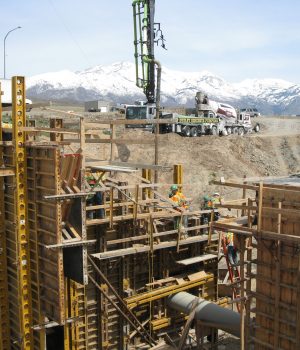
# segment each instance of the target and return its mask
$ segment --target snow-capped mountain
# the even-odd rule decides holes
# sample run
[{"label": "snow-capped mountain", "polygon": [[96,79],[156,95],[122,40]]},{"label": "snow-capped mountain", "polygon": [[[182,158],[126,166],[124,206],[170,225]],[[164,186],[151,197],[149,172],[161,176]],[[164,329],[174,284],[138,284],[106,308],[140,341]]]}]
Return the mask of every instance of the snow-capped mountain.
[{"label": "snow-capped mountain", "polygon": [[[300,85],[278,79],[248,79],[241,82],[232,84],[217,76],[207,71],[195,72],[186,72],[171,70],[163,66],[162,73],[162,105],[180,105],[193,106],[196,92],[200,90],[205,91],[210,98],[229,103],[237,107],[258,107],[264,114],[276,113],[299,114],[300,104]],[[27,80],[27,93],[30,98],[48,100],[64,100],[81,102],[96,99],[109,100],[120,103],[131,103],[137,99],[141,100],[145,98],[141,89],[135,86],[135,65],[130,62],[119,62],[108,66],[98,66],[78,72],[72,72],[67,70],[33,76]]]}]

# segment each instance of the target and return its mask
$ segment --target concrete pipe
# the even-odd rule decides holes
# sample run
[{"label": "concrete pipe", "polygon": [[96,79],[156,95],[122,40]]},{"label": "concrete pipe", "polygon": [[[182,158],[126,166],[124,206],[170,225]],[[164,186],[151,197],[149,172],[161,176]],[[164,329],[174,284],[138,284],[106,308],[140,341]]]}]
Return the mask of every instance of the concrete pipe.
[{"label": "concrete pipe", "polygon": [[240,314],[231,310],[223,308],[218,305],[213,303],[197,297],[191,294],[185,292],[181,292],[168,297],[168,306],[173,309],[188,315],[191,311],[192,306],[195,299],[199,299],[195,314],[195,319],[202,321],[206,325],[220,329],[235,336],[240,337]]}]

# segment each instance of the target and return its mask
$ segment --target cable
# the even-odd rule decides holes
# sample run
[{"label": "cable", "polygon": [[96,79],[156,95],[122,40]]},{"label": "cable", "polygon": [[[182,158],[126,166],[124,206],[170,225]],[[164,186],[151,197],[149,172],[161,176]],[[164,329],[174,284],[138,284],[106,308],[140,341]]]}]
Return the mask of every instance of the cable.
[{"label": "cable", "polygon": [[89,66],[91,66],[92,65],[88,57],[85,52],[82,48],[77,40],[69,28],[66,24],[63,18],[57,9],[52,0],[48,0],[49,3],[57,17],[60,21],[62,25],[65,29],[69,36],[77,47],[86,61]]}]

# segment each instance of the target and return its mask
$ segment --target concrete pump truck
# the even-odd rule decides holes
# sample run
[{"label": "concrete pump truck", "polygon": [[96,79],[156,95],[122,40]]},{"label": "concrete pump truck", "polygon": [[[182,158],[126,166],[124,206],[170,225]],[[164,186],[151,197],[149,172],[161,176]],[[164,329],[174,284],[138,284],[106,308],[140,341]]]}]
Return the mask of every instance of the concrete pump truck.
[{"label": "concrete pump truck", "polygon": [[[160,27],[160,23],[154,23],[155,5],[155,0],[134,0],[132,4],[133,10],[134,32],[134,50],[136,73],[136,85],[140,88],[142,88],[147,100],[146,102],[137,102],[133,105],[125,105],[125,111],[126,119],[154,119],[156,116],[156,110],[159,111],[160,91],[161,67],[159,62],[155,60],[154,51],[154,46],[160,44],[165,49],[165,40]],[[157,66],[157,75],[155,71],[155,66]]]}]

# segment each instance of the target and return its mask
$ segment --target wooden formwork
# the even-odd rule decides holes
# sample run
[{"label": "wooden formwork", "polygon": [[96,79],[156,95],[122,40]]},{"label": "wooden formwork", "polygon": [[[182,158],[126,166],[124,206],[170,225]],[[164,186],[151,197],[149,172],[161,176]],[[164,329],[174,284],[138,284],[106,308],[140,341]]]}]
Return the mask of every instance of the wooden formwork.
[{"label": "wooden formwork", "polygon": [[[221,230],[234,232],[238,238],[241,258],[241,271],[240,298],[236,301],[241,303],[242,312],[241,333],[241,349],[250,349],[251,343],[257,350],[274,349],[297,350],[300,346],[300,278],[300,256],[299,252],[300,244],[300,179],[294,178],[283,179],[249,184],[214,182],[221,186],[230,186],[243,189],[244,198],[240,200],[228,201],[218,206],[221,207],[240,210],[245,216],[233,223],[214,223],[214,227]],[[252,196],[247,199],[245,191],[251,192]],[[253,253],[257,247],[257,256]]]},{"label": "wooden formwork", "polygon": [[[258,236],[257,249],[258,253],[257,260],[257,271],[256,278],[257,284],[255,298],[256,296],[256,327],[255,338],[261,342],[256,344],[256,349],[264,349],[268,348],[277,349],[298,349],[300,346],[300,338],[299,334],[300,330],[300,278],[300,256],[299,251],[300,245],[300,241],[265,240],[263,234]],[[268,212],[262,210],[261,229],[267,231],[276,232],[284,236],[291,236],[295,237],[300,236],[300,180],[298,187],[287,186],[279,188],[265,187],[263,191],[262,199],[263,207],[274,208]]]}]

